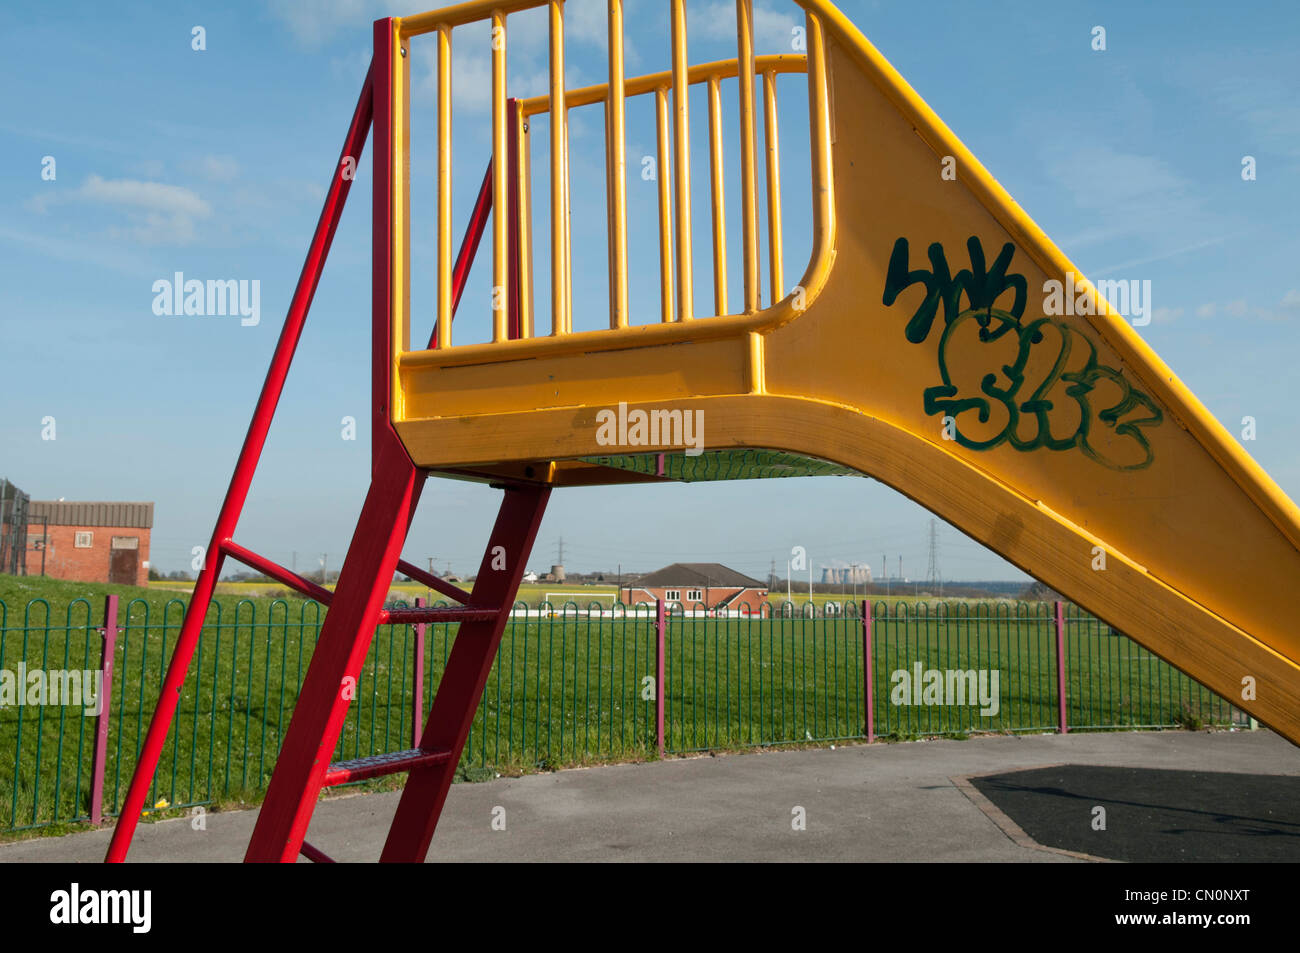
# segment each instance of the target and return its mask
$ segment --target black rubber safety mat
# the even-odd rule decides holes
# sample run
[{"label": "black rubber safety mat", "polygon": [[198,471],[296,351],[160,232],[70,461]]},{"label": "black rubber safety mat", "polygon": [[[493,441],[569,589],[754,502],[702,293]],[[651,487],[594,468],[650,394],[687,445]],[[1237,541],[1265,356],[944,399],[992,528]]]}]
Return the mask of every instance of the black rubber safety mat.
[{"label": "black rubber safety mat", "polygon": [[1039,844],[1114,860],[1133,862],[1300,861],[1300,777],[1101,766],[1065,765],[970,778],[972,785]]}]

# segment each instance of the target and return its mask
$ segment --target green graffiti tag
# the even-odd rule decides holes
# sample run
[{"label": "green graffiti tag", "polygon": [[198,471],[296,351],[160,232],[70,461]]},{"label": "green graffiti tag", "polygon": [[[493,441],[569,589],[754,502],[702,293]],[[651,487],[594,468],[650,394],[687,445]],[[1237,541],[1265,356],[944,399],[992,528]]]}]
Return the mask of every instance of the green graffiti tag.
[{"label": "green graffiti tag", "polygon": [[[894,242],[882,298],[884,306],[892,306],[903,291],[919,282],[927,292],[905,327],[905,337],[915,345],[927,341],[942,305],[944,320],[936,354],[941,383],[923,390],[925,414],[945,417],[946,435],[967,449],[984,450],[1008,443],[1018,451],[1078,449],[1089,458],[1111,469],[1134,470],[1147,468],[1155,457],[1144,429],[1162,424],[1163,413],[1150,397],[1133,386],[1118,369],[1099,363],[1096,345],[1078,329],[1057,318],[1023,319],[1029,293],[1025,276],[1008,272],[1015,249],[1007,242],[989,268],[978,237],[966,241],[971,267],[952,275],[941,243],[929,245],[930,270],[909,270],[909,244],[904,237]],[[1097,439],[1111,434],[1122,439]]]}]

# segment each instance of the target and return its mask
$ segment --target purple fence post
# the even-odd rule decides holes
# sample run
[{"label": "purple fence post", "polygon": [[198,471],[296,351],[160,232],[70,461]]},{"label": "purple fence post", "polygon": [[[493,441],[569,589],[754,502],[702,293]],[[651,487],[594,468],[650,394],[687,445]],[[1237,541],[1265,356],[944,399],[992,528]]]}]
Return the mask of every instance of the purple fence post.
[{"label": "purple fence post", "polygon": [[1060,734],[1068,733],[1067,714],[1065,630],[1063,606],[1062,601],[1055,601],[1056,658],[1057,662],[1058,720],[1058,728]]},{"label": "purple fence post", "polygon": [[102,676],[94,744],[92,770],[90,819],[92,824],[99,825],[103,819],[103,792],[112,680],[114,666],[119,598],[118,594],[110,594],[105,597],[104,622],[101,632],[102,638],[101,670]]},{"label": "purple fence post", "polygon": [[656,599],[656,676],[655,680],[656,700],[656,744],[658,757],[663,758],[665,746],[664,726],[665,722],[665,637],[666,621],[665,606],[662,599]]},{"label": "purple fence post", "polygon": [[[426,629],[425,623],[419,622],[414,625],[415,640],[414,679],[412,714],[413,748],[418,747],[423,728],[424,712],[424,672]],[[425,600],[418,596],[415,600],[415,608],[424,608]]]},{"label": "purple fence post", "polygon": [[866,715],[866,738],[868,743],[874,742],[874,692],[872,638],[872,610],[870,600],[865,598],[861,603],[862,615],[862,638],[864,665],[864,703]]}]

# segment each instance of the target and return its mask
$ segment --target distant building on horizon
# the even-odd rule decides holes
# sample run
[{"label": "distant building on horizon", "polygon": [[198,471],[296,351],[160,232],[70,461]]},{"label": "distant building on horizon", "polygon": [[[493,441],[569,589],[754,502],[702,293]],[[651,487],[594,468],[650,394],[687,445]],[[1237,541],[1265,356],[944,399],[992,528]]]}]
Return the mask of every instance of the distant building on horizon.
[{"label": "distant building on horizon", "polygon": [[754,610],[768,598],[768,586],[764,583],[717,563],[675,563],[643,576],[637,582],[621,586],[618,600],[628,605],[660,599],[667,603],[680,603],[685,610],[699,605],[710,609],[723,608],[737,608],[746,603]]},{"label": "distant building on horizon", "polygon": [[870,567],[865,564],[857,564],[856,566],[846,567],[823,567],[821,583],[826,584],[855,585],[869,584],[873,581]]},{"label": "distant building on horizon", "polygon": [[81,502],[32,500],[28,509],[25,573],[30,576],[44,575],[61,579],[146,587],[148,581],[150,540],[153,518],[154,502]]}]

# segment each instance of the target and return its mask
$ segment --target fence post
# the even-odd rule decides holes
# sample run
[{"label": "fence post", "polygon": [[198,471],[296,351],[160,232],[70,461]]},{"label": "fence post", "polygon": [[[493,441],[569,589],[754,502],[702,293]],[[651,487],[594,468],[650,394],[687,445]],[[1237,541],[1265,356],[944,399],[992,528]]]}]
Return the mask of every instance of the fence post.
[{"label": "fence post", "polygon": [[1065,628],[1064,620],[1063,603],[1059,600],[1054,603],[1055,613],[1058,706],[1058,731],[1063,734],[1068,733],[1067,714],[1066,677]]},{"label": "fence post", "polygon": [[108,594],[105,599],[104,623],[100,633],[102,637],[102,648],[100,668],[102,676],[94,743],[92,771],[90,820],[93,825],[100,825],[103,819],[103,792],[112,680],[114,666],[119,596],[115,594]]},{"label": "fence post", "polygon": [[[418,747],[423,728],[424,714],[424,670],[426,625],[422,621],[414,624],[415,644],[413,702],[412,705],[412,748]],[[415,608],[424,608],[425,600],[418,596],[415,600]]]},{"label": "fence post", "polygon": [[664,726],[665,722],[665,634],[666,625],[665,606],[662,599],[656,599],[656,676],[655,680],[656,692],[656,744],[658,757],[663,759],[665,746]]},{"label": "fence post", "polygon": [[861,604],[862,616],[862,638],[864,665],[864,703],[866,715],[865,729],[867,743],[874,742],[874,693],[872,631],[872,611],[870,599],[864,599]]}]

